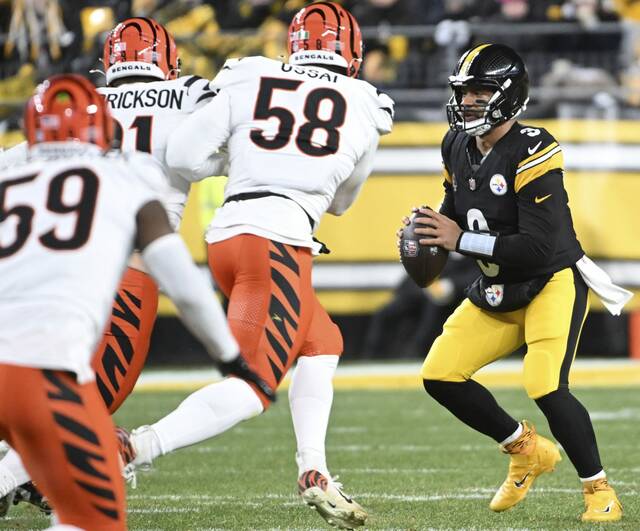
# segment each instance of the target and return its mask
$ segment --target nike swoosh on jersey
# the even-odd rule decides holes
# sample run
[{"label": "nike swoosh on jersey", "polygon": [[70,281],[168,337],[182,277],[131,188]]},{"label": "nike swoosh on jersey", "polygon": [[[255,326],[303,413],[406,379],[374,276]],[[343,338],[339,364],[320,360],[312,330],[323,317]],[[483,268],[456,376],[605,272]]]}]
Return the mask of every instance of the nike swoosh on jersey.
[{"label": "nike swoosh on jersey", "polygon": [[542,141],[540,141],[533,147],[528,148],[528,151],[529,155],[533,155],[538,149],[542,143]]},{"label": "nike swoosh on jersey", "polygon": [[550,197],[551,197],[552,194],[549,194],[542,197],[540,197],[536,196],[534,200],[536,204],[538,204],[544,201]]}]

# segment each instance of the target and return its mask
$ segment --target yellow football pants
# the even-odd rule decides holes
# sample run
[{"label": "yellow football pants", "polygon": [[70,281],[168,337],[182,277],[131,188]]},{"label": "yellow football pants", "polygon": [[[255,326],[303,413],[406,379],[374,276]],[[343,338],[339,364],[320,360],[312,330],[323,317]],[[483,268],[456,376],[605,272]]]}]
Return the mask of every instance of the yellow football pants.
[{"label": "yellow football pants", "polygon": [[527,352],[524,359],[524,384],[529,397],[536,399],[556,390],[562,385],[568,385],[569,370],[574,357],[581,330],[589,308],[589,295],[587,287],[575,268],[567,268],[554,274],[542,291],[525,307],[516,311],[500,313],[481,310],[466,298],[445,323],[443,332],[433,344],[422,366],[421,375],[424,379],[457,382],[467,381],[480,368],[509,354],[526,342]]}]

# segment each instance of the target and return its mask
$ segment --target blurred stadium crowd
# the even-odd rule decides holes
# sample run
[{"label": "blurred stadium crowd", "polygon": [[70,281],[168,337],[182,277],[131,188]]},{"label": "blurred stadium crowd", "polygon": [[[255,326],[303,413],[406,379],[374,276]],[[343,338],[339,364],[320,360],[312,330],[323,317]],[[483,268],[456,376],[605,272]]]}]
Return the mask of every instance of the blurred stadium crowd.
[{"label": "blurred stadium crowd", "polygon": [[[363,26],[366,56],[362,72],[364,78],[389,91],[399,104],[400,119],[441,119],[441,106],[445,97],[446,77],[461,51],[475,42],[487,40],[509,44],[520,51],[529,67],[535,89],[532,98],[534,116],[558,115],[558,103],[565,100],[615,112],[633,113],[640,104],[640,51],[635,24],[626,22],[640,17],[640,6],[629,0],[343,0]],[[99,57],[105,33],[117,21],[129,16],[152,16],[168,27],[179,44],[184,72],[212,78],[226,57],[261,55],[276,58],[285,54],[285,37],[289,18],[306,2],[296,0],[0,0],[0,114],[4,130],[15,128],[13,121],[38,81],[53,73],[74,72],[88,75],[91,69],[100,69]],[[101,83],[98,74],[93,82]]]}]

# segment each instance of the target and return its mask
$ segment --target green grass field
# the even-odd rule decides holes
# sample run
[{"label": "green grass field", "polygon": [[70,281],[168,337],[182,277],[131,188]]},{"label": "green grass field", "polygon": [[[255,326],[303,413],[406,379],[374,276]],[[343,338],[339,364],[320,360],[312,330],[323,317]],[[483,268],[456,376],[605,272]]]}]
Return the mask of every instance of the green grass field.
[{"label": "green grass field", "polygon": [[[488,501],[506,473],[507,461],[493,442],[469,430],[419,390],[396,391],[337,391],[327,446],[330,469],[344,482],[345,490],[371,511],[367,529],[490,529],[494,530],[557,529],[596,529],[578,522],[583,502],[577,478],[565,455],[556,472],[541,478],[522,505],[498,515],[488,509]],[[139,475],[138,489],[128,491],[129,525],[132,530],[198,530],[213,529],[256,530],[303,530],[327,528],[323,520],[300,502],[296,494],[295,446],[286,397],[283,393],[278,403],[263,416],[243,424],[216,439],[157,460],[153,471]],[[592,413],[604,464],[625,508],[625,518],[610,528],[640,530],[640,393],[638,388],[577,389],[576,394]],[[156,419],[177,405],[185,393],[140,393],[132,396],[117,416],[117,422],[130,428]],[[523,391],[497,391],[498,400],[516,417],[531,419],[545,436],[549,433],[544,419]],[[0,529],[43,529],[49,522],[30,507],[21,505],[13,509],[6,520],[0,522]]]}]

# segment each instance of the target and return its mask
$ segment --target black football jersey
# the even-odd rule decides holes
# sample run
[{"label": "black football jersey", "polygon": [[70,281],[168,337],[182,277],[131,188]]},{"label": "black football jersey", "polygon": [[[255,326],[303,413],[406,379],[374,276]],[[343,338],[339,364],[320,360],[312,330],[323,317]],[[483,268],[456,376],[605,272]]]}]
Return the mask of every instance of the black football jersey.
[{"label": "black football jersey", "polygon": [[477,148],[475,138],[461,132],[448,131],[442,143],[445,183],[445,197],[440,211],[457,222],[463,230],[489,233],[496,236],[491,249],[485,253],[462,252],[479,258],[478,263],[483,274],[494,284],[524,281],[572,266],[584,254],[575,234],[566,191],[563,184],[563,157],[561,148],[551,134],[542,128],[535,128],[516,122],[484,158]]}]

